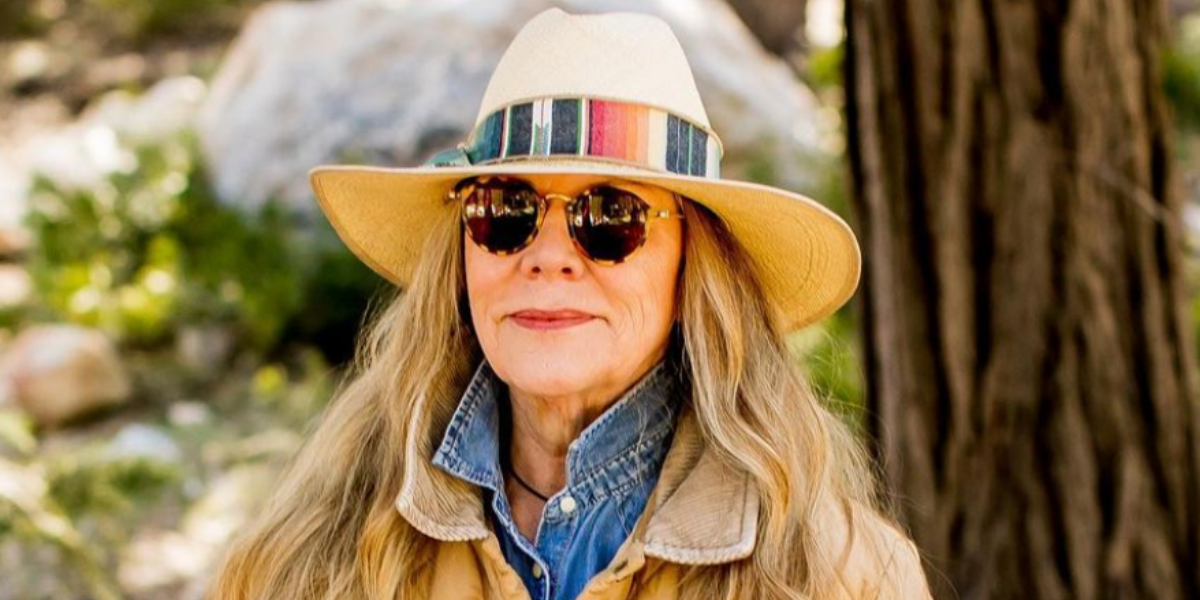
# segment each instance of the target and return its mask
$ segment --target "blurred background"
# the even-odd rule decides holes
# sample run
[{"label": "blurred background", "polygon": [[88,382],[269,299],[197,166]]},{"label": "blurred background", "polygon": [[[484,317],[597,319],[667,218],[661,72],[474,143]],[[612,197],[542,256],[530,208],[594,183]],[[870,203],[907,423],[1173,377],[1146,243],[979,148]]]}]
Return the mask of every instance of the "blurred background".
[{"label": "blurred background", "polygon": [[224,544],[256,507],[339,383],[366,312],[394,292],[342,247],[312,199],[305,172],[325,162],[412,166],[466,138],[493,66],[521,24],[550,5],[576,12],[643,10],[668,20],[685,49],[715,129],[726,145],[723,175],[801,191],[843,215],[858,233],[865,260],[861,289],[850,304],[826,321],[790,335],[788,342],[823,396],[870,444],[889,490],[885,498],[922,548],[937,598],[1200,598],[1200,426],[1195,329],[1200,323],[1200,11],[1194,1],[670,0],[317,0],[0,0],[0,600],[200,599]]}]

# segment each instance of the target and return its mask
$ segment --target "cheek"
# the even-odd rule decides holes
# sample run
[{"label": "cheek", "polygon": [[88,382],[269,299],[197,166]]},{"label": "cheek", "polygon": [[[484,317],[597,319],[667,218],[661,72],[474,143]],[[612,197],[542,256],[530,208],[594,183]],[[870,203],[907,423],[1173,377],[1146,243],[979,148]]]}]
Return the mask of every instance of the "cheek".
[{"label": "cheek", "polygon": [[651,296],[655,302],[654,309],[662,321],[669,324],[673,321],[676,308],[677,287],[681,260],[680,250],[677,245],[671,253],[660,262],[654,277],[655,282],[652,286],[654,292]]},{"label": "cheek", "polygon": [[653,247],[644,247],[645,255],[637,263],[629,265],[631,269],[622,273],[613,273],[615,279],[610,282],[610,289],[619,291],[620,303],[626,306],[629,322],[625,324],[630,330],[624,333],[649,338],[659,338],[668,329],[674,318],[677,279],[681,258],[681,250],[678,238],[669,238]]},{"label": "cheek", "polygon": [[488,310],[499,286],[499,280],[501,276],[501,269],[499,265],[491,264],[498,258],[479,248],[468,240],[465,240],[463,253],[465,276],[467,292],[472,319],[477,330],[485,329],[489,326],[486,317]]}]

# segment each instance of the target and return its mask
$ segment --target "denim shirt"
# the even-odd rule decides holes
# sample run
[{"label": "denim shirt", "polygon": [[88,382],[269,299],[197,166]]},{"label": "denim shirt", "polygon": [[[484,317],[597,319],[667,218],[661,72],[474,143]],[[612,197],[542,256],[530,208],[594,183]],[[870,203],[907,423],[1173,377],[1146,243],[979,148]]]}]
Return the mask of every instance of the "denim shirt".
[{"label": "denim shirt", "polygon": [[566,486],[548,499],[532,543],[518,531],[504,489],[500,452],[509,436],[501,417],[509,414],[507,387],[484,359],[477,369],[447,427],[441,443],[431,461],[440,469],[483,488],[490,523],[497,534],[505,558],[521,577],[533,600],[570,600],[577,597],[592,577],[607,567],[641,515],[658,476],[673,434],[680,405],[679,373],[675,361],[662,360],[581,432],[568,448]]}]

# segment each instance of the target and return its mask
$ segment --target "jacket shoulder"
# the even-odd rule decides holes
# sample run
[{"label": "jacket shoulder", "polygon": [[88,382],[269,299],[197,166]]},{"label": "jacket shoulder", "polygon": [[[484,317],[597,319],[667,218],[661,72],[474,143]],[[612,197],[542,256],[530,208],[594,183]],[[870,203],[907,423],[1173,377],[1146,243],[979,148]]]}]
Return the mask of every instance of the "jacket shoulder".
[{"label": "jacket shoulder", "polygon": [[871,507],[857,504],[835,510],[824,522],[827,526],[826,535],[838,563],[842,586],[846,598],[854,600],[928,600],[932,598],[925,574],[919,549],[910,537],[893,521]]}]

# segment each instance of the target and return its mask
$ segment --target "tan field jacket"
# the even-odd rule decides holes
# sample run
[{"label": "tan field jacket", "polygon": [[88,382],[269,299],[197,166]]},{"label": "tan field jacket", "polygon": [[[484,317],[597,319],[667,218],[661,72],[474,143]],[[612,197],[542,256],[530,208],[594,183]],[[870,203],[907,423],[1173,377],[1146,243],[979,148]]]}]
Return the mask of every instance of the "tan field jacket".
[{"label": "tan field jacket", "polygon": [[[620,548],[608,567],[593,577],[579,598],[590,600],[676,600],[676,583],[686,566],[726,563],[748,557],[755,549],[759,499],[750,477],[721,463],[703,439],[693,410],[684,408],[658,480],[635,530]],[[435,423],[446,423],[448,407],[430,410],[419,407],[409,440],[403,486],[395,504],[401,515],[423,534],[438,540],[435,561],[428,573],[435,600],[529,600],[529,595],[516,571],[506,562],[478,489],[431,465],[430,456],[443,432]],[[842,571],[846,600],[929,600],[930,596],[917,548],[900,529],[864,510],[854,522],[852,541],[842,518],[829,518],[827,539],[834,545],[835,556],[846,559]],[[635,577],[641,581],[633,595],[629,594]]]}]

